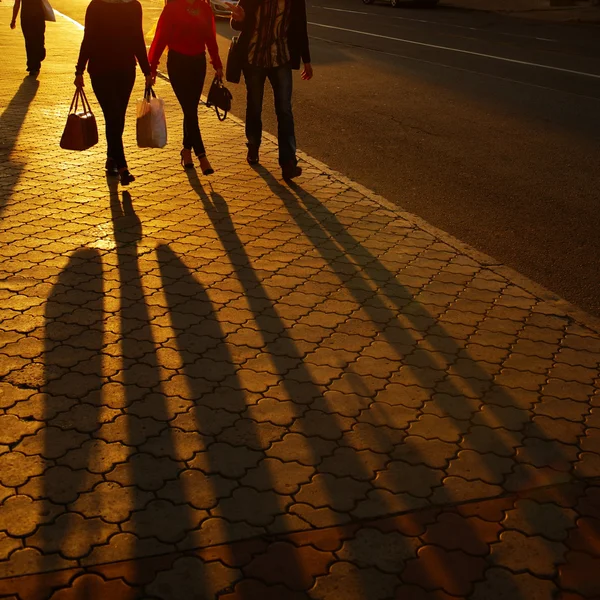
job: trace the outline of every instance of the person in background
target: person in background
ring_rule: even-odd
[[[292,69],[299,69],[301,60],[305,65],[300,77],[308,81],[313,75],[310,57],[305,0],[240,0],[239,5],[230,5],[232,13],[231,25],[234,30],[241,31],[238,42],[240,54],[244,60],[243,70],[247,91],[246,130],[248,152],[247,162],[256,165],[259,161],[259,150],[262,134],[262,108],[265,82],[268,77],[273,89],[278,128],[279,162],[284,180],[300,176],[303,170],[297,165],[295,132],[292,108]]]
[[[27,70],[31,76],[37,76],[40,70],[42,61],[46,58],[45,41],[45,18],[41,0],[15,0],[13,8],[12,20],[10,25],[11,29],[15,29],[16,25],[16,20],[21,8],[21,26],[25,42],[27,58]]]
[[[127,185],[136,179],[129,171],[124,152],[123,139],[126,112],[136,75],[136,59],[146,77],[146,86],[152,85],[152,81],[142,27],[142,8],[138,0],[92,0],[86,11],[84,36],[76,68],[75,86],[83,87],[84,81],[83,75],[87,65],[93,89],[104,115],[106,128],[107,150],[106,171],[108,175],[119,175],[121,184]]]
[[[155,78],[160,59],[166,47],[168,47],[167,70],[172,87],[183,111],[183,148],[181,152],[181,163],[184,168],[193,168],[192,149],[199,160],[203,175],[215,173],[207,157],[199,126],[198,109],[206,72],[206,48],[208,50],[217,79],[222,80],[223,70],[218,50],[214,17],[210,4],[202,0],[171,0],[164,8],[158,22],[155,36],[150,48],[149,57],[152,73]]]

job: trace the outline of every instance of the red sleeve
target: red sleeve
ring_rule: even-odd
[[[207,10],[209,14],[210,24],[207,34],[206,44],[211,60],[212,65],[216,69],[222,69],[223,67],[219,54],[218,46],[216,36],[216,27],[214,15],[210,4],[207,4]]]
[[[161,57],[167,45],[167,33],[170,23],[170,19],[167,13],[168,4],[163,10],[159,19],[154,37],[149,52],[148,57],[150,64],[151,72],[155,74]]]

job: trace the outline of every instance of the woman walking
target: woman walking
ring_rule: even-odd
[[[168,47],[167,69],[172,86],[183,112],[183,148],[181,152],[181,161],[183,168],[193,168],[192,149],[198,158],[203,174],[209,175],[214,172],[207,157],[199,126],[198,115],[198,107],[206,73],[206,50],[207,48],[217,77],[222,80],[223,70],[218,50],[214,17],[210,4],[202,0],[172,0],[165,6],[158,23],[156,33],[149,52],[149,59],[153,76],[155,76],[162,53]]]
[[[41,0],[15,0],[13,8],[12,20],[10,25],[11,29],[15,29],[16,25],[16,20],[21,8],[21,26],[25,42],[27,58],[27,70],[31,76],[37,76],[41,67],[41,63],[44,59],[46,55],[45,44],[45,17]]]
[[[104,114],[106,128],[107,150],[106,171],[108,175],[119,175],[121,184],[127,185],[136,179],[129,171],[125,157],[122,138],[124,129],[126,111],[135,80],[136,59],[146,77],[146,85],[150,86],[152,82],[142,27],[142,8],[138,0],[92,0],[86,11],[84,36],[76,69],[75,85],[82,88],[84,84],[83,74],[87,65],[93,89]]]

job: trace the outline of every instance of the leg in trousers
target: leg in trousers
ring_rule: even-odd
[[[37,18],[21,18],[21,26],[25,42],[27,57],[27,71],[34,73],[40,70],[41,66],[41,62],[45,59],[46,54],[45,45],[45,20]]]
[[[119,72],[111,72],[107,74],[91,74],[92,87],[104,114],[106,131],[107,147],[107,157],[112,159],[118,169],[127,169],[127,163],[125,157],[122,137],[124,129],[126,111],[135,80],[135,70]]]
[[[264,92],[264,88],[267,75],[267,69],[250,65],[246,65],[243,70],[247,93],[246,123],[245,128],[246,135],[249,147],[252,146],[257,149],[260,147],[262,136],[262,111]]]
[[[201,94],[206,72],[206,55],[188,56],[169,51],[167,68],[172,87],[182,109],[184,117],[183,122],[183,147],[188,150],[193,149],[198,158],[205,155],[205,149],[200,130],[198,116],[198,110]]]
[[[273,68],[268,70],[268,77],[273,89],[275,109],[277,118],[278,128],[279,164],[282,166],[292,163],[296,164],[296,143],[294,121],[292,110],[292,69],[287,66]]]

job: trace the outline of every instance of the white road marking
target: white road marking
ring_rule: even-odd
[[[489,32],[480,28],[434,21],[405,17],[384,15],[382,14],[362,11],[358,11],[322,6],[316,6],[313,8],[320,8],[326,10],[371,16],[376,17],[383,17],[387,19],[404,20],[408,21],[442,26],[456,28],[465,29],[482,33],[492,33],[496,35],[500,35],[514,37],[529,39],[533,39],[538,41],[555,42],[559,41],[555,39],[547,38],[508,33],[504,32],[490,31]]]
[[[538,89],[559,93],[595,101],[600,103],[600,97],[591,96],[562,89],[549,87],[535,84],[525,81],[514,79],[474,70],[450,65],[440,65],[440,63],[397,53],[378,50],[362,46],[349,45],[329,39],[316,36],[311,36],[311,40],[316,40],[331,44],[342,45],[364,51],[391,56],[398,57],[410,61],[422,63],[439,67],[439,66],[461,72],[463,72],[497,80],[504,81]]]
[[[396,41],[403,43],[421,46],[463,54],[471,55],[494,60],[527,66],[550,70],[588,77],[596,79],[600,79],[600,74],[590,73],[525,61],[471,51],[455,48],[389,36],[367,32],[318,23],[308,22],[309,25],[367,36]]]
[[[55,14],[65,19],[73,24],[81,30],[84,30],[84,26],[77,21],[66,15],[60,12],[55,9],[53,9]]]

